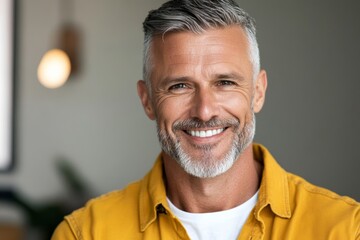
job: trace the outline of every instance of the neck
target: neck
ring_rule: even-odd
[[[233,208],[245,202],[255,194],[259,187],[262,169],[261,164],[255,160],[253,156],[252,145],[249,145],[239,157],[232,167],[226,172],[213,178],[197,178],[186,173],[176,161],[163,153],[165,174],[166,178],[167,196],[176,207],[185,211],[190,212],[199,213],[221,211]]]

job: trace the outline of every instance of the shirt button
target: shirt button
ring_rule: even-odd
[[[164,208],[162,204],[160,204],[156,206],[156,210],[158,214],[167,214],[167,212],[165,208]]]

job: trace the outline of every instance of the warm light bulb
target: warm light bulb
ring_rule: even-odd
[[[45,54],[42,58],[39,65],[38,70],[38,79],[42,85],[48,88],[57,88],[63,85],[67,80],[70,74],[71,70],[71,65],[70,60],[67,54],[63,50],[57,49],[52,49]]]

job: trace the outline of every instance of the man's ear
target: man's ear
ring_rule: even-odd
[[[253,108],[255,113],[259,113],[263,106],[265,101],[265,97],[267,86],[267,75],[265,70],[261,70],[260,73],[259,73],[255,83]]]
[[[150,93],[149,95],[148,89],[145,82],[146,81],[140,80],[137,83],[137,89],[138,95],[142,103],[144,110],[146,114],[151,120],[155,120],[155,115],[152,103],[150,97]]]

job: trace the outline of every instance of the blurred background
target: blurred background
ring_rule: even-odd
[[[17,0],[16,49],[16,72],[14,166],[11,171],[0,172],[0,239],[48,239],[49,234],[64,215],[81,206],[89,198],[123,187],[140,178],[150,169],[160,149],[157,140],[154,123],[145,116],[136,92],[136,81],[142,78],[142,23],[149,10],[159,7],[164,0]],[[240,5],[256,19],[262,66],[267,70],[269,83],[265,107],[257,117],[256,141],[265,145],[285,169],[301,176],[313,183],[330,189],[340,194],[360,200],[360,160],[357,155],[360,131],[360,78],[358,72],[360,68],[360,2],[352,0],[284,1],[263,1],[239,0]],[[39,64],[47,51],[59,45],[59,37],[65,23],[71,23],[76,36],[77,69],[63,86],[53,89],[46,88],[39,82],[37,73]]]

